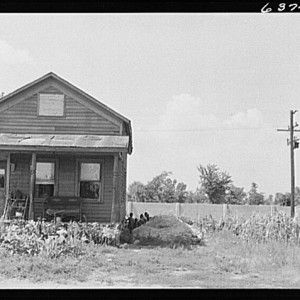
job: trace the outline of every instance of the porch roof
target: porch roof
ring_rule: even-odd
[[[127,136],[92,135],[65,135],[57,134],[59,135],[49,134],[18,134],[2,133],[0,136],[0,150],[26,150],[33,151],[37,150],[44,151],[57,151],[96,152],[121,152],[128,151],[129,143],[129,137]]]

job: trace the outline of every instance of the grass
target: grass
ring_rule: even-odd
[[[66,285],[77,283],[79,287],[81,283],[88,283],[92,286],[114,287],[118,286],[141,287],[149,286],[178,287],[257,287],[262,283],[274,287],[281,286],[299,286],[300,280],[298,273],[300,265],[300,252],[298,247],[277,242],[271,242],[263,244],[246,243],[227,230],[210,235],[207,246],[196,247],[191,250],[187,250],[183,246],[175,249],[157,247],[150,249],[146,248],[136,249],[121,249],[105,246],[86,244],[85,255],[77,258],[66,256],[53,259],[49,259],[38,256],[34,257],[14,255],[10,256],[1,252],[0,271],[2,279],[13,278],[41,284],[49,281]]]
[[[235,219],[226,220],[227,226],[219,230],[218,224],[209,219],[203,220],[202,224],[206,229],[205,243],[195,245],[189,242],[193,233],[190,227],[172,217],[155,217],[143,226],[133,230],[133,235],[141,240],[139,245],[129,245],[125,248],[119,248],[91,243],[80,243],[80,251],[76,255],[68,251],[59,256],[50,256],[45,252],[41,252],[34,255],[28,255],[24,252],[12,254],[4,248],[0,249],[0,286],[5,287],[5,283],[13,278],[20,282],[38,283],[40,285],[59,284],[63,286],[73,285],[80,286],[88,284],[93,287],[189,287],[206,287],[210,288],[219,287],[258,287],[262,285],[270,287],[300,287],[300,281],[300,255],[297,231],[298,225],[293,223],[281,216],[273,219],[254,217],[249,220],[253,223],[240,223]],[[277,239],[278,224],[282,224],[280,232],[294,234],[297,240],[289,242],[285,238]],[[272,233],[271,238],[260,238],[266,233],[266,228]]]

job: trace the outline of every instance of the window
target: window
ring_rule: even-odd
[[[99,163],[85,163],[81,162],[80,165],[79,186],[79,196],[82,198],[99,200],[100,201],[102,200],[101,193],[101,164]]]
[[[53,162],[37,162],[36,169],[36,177],[35,192],[35,196],[38,197],[49,197],[54,196],[55,178],[54,173],[55,175],[55,163]]]
[[[5,186],[4,187],[5,177],[5,169],[0,169],[0,188],[4,188]]]
[[[49,116],[60,117],[64,116],[64,95],[62,94],[39,94],[38,109],[38,115],[41,116]]]

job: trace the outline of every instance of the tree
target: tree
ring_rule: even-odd
[[[175,189],[175,196],[176,202],[182,203],[186,202],[187,197],[188,193],[186,189],[187,187],[187,185],[183,183],[178,183]]]
[[[276,205],[289,206],[291,205],[291,193],[287,192],[283,194],[279,192],[275,194],[274,204]],[[299,187],[295,187],[295,205],[300,205],[300,189]]]
[[[127,196],[129,201],[144,202],[164,202],[168,203],[177,202],[183,203],[187,200],[188,193],[186,189],[187,185],[181,182],[178,184],[176,179],[171,179],[170,176],[173,173],[164,171],[162,173],[155,177],[145,185],[140,182],[136,181],[129,185]]]
[[[127,198],[128,196],[128,201],[139,202],[146,202],[146,191],[145,186],[143,183],[136,181],[133,182],[133,183],[129,185],[128,189]]]
[[[284,193],[286,194],[280,193],[276,193],[275,196],[274,204],[284,206],[290,206],[291,204],[291,194],[289,193]]]
[[[251,189],[250,190],[248,194],[247,204],[248,203],[250,205],[257,205],[264,204],[264,197],[263,193],[258,193],[258,185],[256,183],[252,183]]]
[[[295,190],[295,205],[300,205],[300,188],[298,187],[296,187]]]
[[[232,184],[229,186],[229,190],[227,190],[225,198],[227,204],[236,204],[240,205],[245,204],[247,194],[244,190],[244,188],[237,187]]]
[[[265,204],[268,205],[272,205],[273,203],[273,195],[270,194],[266,200],[265,199]]]
[[[176,180],[172,181],[169,177],[170,174],[171,176],[171,172],[168,172],[164,171],[159,175],[154,177],[151,181],[147,183],[146,188],[146,196],[148,201],[151,202],[175,202],[175,190]]]
[[[199,178],[200,176],[200,183],[201,187],[205,192],[210,202],[214,204],[217,203],[224,203],[226,202],[225,198],[226,192],[229,188],[229,184],[232,182],[231,177],[227,172],[221,172],[217,166],[213,164],[209,164],[205,167],[199,164],[198,170],[200,173]]]
[[[199,188],[197,188],[195,192],[191,191],[189,191],[187,192],[186,203],[209,203],[209,200],[203,189]]]

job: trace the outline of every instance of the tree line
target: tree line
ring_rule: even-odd
[[[235,186],[229,173],[220,170],[216,164],[208,164],[207,166],[199,165],[197,169],[199,173],[199,187],[194,191],[187,190],[187,185],[184,183],[171,178],[172,173],[165,171],[155,177],[146,184],[136,181],[129,185],[127,193],[127,200],[137,202],[146,202],[169,203],[179,202],[180,203],[200,203],[250,205],[277,205],[290,206],[291,200],[291,193],[276,193],[275,196],[271,195],[266,197],[263,193],[258,191],[258,184],[253,182],[249,190],[245,192],[244,188]],[[295,193],[295,203],[300,203],[300,188],[296,186]]]

